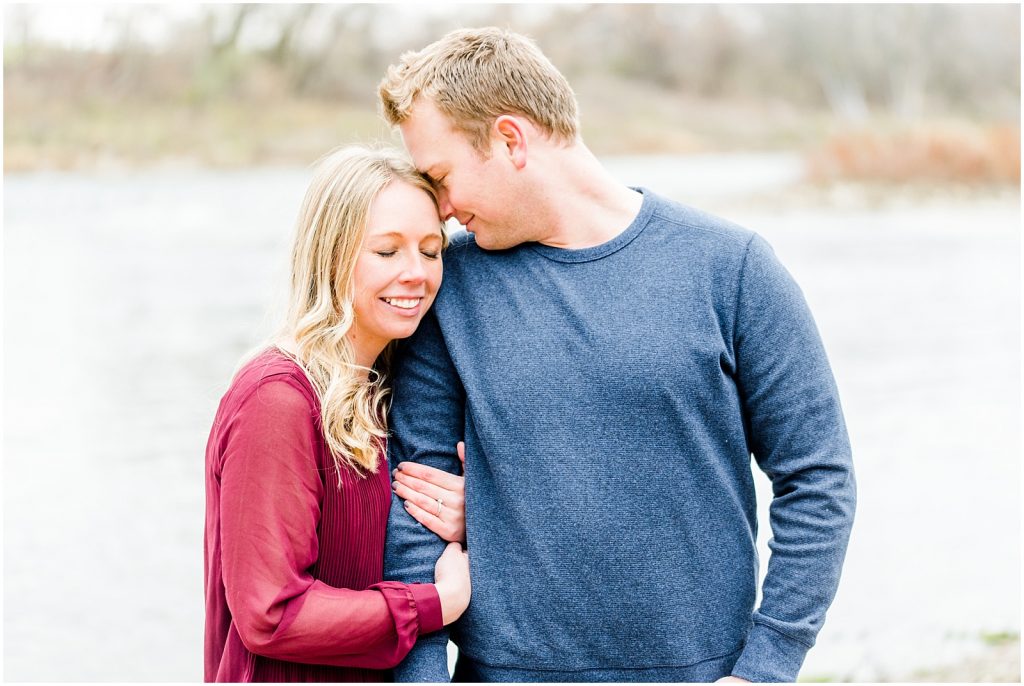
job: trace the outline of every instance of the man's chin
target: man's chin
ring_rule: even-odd
[[[473,231],[469,231],[474,236],[474,241],[479,248],[486,250],[501,250],[506,249],[512,246],[500,241],[494,240],[494,237],[487,234],[480,234]]]

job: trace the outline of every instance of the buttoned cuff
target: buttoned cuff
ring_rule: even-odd
[[[443,617],[439,595],[434,584],[425,584],[415,583],[408,586],[414,602],[419,620],[419,636],[437,631],[443,628]]]

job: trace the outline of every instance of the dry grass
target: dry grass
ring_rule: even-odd
[[[826,186],[831,183],[1020,185],[1020,128],[1016,125],[997,126],[972,123],[929,123],[899,124],[878,120],[857,129],[841,128],[824,112],[798,110],[787,104],[726,100],[704,100],[665,92],[648,85],[601,79],[581,81],[581,112],[585,137],[595,154],[680,154],[768,150],[807,150],[808,179]],[[180,94],[175,102],[139,96],[102,96],[87,87],[83,92],[54,93],[21,74],[5,82],[4,172],[46,169],[86,169],[109,166],[140,167],[170,164],[215,167],[308,164],[336,145],[381,139],[397,145],[399,141],[370,105],[326,100],[275,97],[275,88],[268,86],[268,93],[194,101]]]
[[[824,144],[810,152],[807,159],[809,179],[819,182],[844,181],[866,181],[890,183],[925,182],[948,182],[978,184],[1020,184],[1021,145],[1019,125],[983,126],[965,124],[930,124],[914,128],[889,129],[882,127],[847,131],[831,135]]]
[[[1019,637],[998,644],[990,645],[979,655],[965,659],[956,664],[947,667],[920,671],[899,681],[910,683],[937,683],[941,682],[968,683],[1021,683],[1021,657]]]
[[[48,169],[69,170],[113,166],[135,168],[173,164],[218,168],[287,164],[309,164],[336,145],[377,140],[398,142],[374,111],[341,104],[288,100],[269,104],[240,101],[222,101],[201,105],[177,104],[160,106],[133,100],[119,102],[99,101],[94,103],[22,102],[15,100],[5,104],[4,172],[18,172]]]

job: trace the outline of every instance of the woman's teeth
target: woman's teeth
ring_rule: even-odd
[[[420,302],[422,298],[384,298],[385,302],[401,309],[414,309]]]

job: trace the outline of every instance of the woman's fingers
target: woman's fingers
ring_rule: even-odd
[[[461,441],[457,443],[457,454],[460,460],[462,467],[462,472],[464,476],[465,472],[465,443]]]
[[[436,468],[425,465],[412,462],[403,462],[399,464],[395,473],[401,473],[419,479],[448,490],[452,490],[461,489],[462,477]]]
[[[454,518],[456,514],[446,508],[442,508],[441,518],[434,514],[437,510],[436,503],[430,511],[424,509],[412,500],[406,500],[404,505],[409,514],[420,523],[443,539],[452,542],[460,541],[463,536],[464,524],[460,521],[448,521],[444,519],[446,512]]]
[[[443,498],[447,490],[439,487],[427,481],[412,476],[407,472],[396,470],[393,473],[393,484],[400,484],[411,490],[421,494],[431,499],[435,499],[439,497]]]
[[[464,495],[463,477],[457,477],[451,489],[435,485],[427,481],[412,476],[405,472],[397,470],[393,474],[393,484],[401,484],[410,490],[421,494],[432,500],[439,498],[453,502],[457,501],[461,503]]]
[[[461,507],[461,501],[457,503],[455,497],[450,495],[447,499],[444,493],[426,492],[412,488],[408,485],[396,479],[392,484],[395,493],[404,500],[411,501],[424,510],[437,514],[440,499],[442,511],[445,505],[451,507],[457,506]],[[424,482],[419,482],[422,489]],[[428,487],[434,489],[435,487]]]
[[[429,466],[404,461],[392,473],[392,486],[395,492],[404,502],[407,511],[419,522],[445,540],[454,542],[465,540],[465,477],[452,474]],[[457,452],[464,466],[465,450],[463,442],[457,444]]]
[[[409,499],[403,504],[412,517],[432,531],[441,535],[437,530],[443,526],[443,521],[433,514],[425,510]]]

